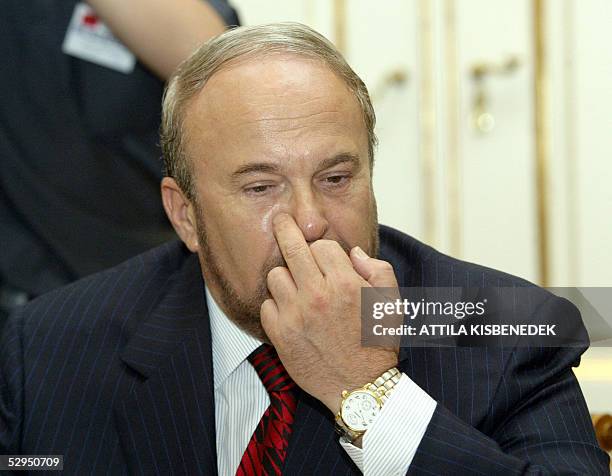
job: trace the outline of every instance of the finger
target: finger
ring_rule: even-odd
[[[353,266],[349,257],[337,241],[330,240],[318,240],[310,245],[310,249],[317,265],[324,276],[344,271],[345,272],[349,271],[354,273]]]
[[[267,287],[280,310],[283,311],[295,302],[297,291],[296,285],[288,269],[284,267],[275,267],[267,274]]]
[[[273,221],[273,227],[275,236],[282,254],[286,262],[298,288],[304,287],[318,277],[321,278],[322,274],[315,261],[301,231],[291,216],[282,212],[276,216]]]
[[[260,320],[263,328],[271,343],[276,346],[278,339],[278,329],[279,311],[274,299],[267,299],[262,304],[260,310]]]
[[[392,287],[394,288],[398,286],[392,265],[385,261],[369,257],[360,247],[355,247],[351,250],[350,257],[354,269],[373,287]]]

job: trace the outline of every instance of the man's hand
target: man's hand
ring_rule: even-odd
[[[397,348],[361,347],[361,331],[360,308],[362,287],[397,287],[397,282],[390,263],[368,257],[360,248],[354,248],[349,257],[337,242],[330,240],[319,240],[308,246],[301,231],[293,219],[288,214],[278,214],[273,222],[275,236],[288,267],[276,267],[268,273],[267,284],[273,299],[266,300],[261,307],[262,325],[289,374],[300,387],[326,405],[334,414],[339,411],[342,390],[352,390],[372,381],[385,371],[397,364]]]

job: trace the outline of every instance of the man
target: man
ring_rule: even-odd
[[[162,203],[183,244],[170,243],[110,270],[39,298],[9,320],[3,339],[1,363],[0,448],[5,453],[64,455],[64,470],[72,474],[360,474],[606,474],[608,458],[597,446],[585,404],[571,369],[584,349],[423,348],[363,347],[360,341],[360,294],[362,287],[526,285],[517,278],[449,258],[397,231],[378,225],[372,186],[374,114],[364,85],[327,40],[303,25],[279,24],[233,30],[205,45],[180,67],[168,86],[163,106],[162,141],[168,176],[162,180]],[[567,303],[542,291],[541,318],[563,312]],[[374,404],[364,386],[369,383],[381,398]]]
[[[75,0],[10,0],[2,3],[0,19],[0,49],[3,59],[3,73],[0,77],[0,88],[3,92],[0,102],[0,240],[3,246],[0,256],[0,330],[11,309],[43,293],[118,263],[176,237],[161,207],[158,188],[162,175],[158,135],[161,98],[164,84],[173,69],[205,40],[220,33],[238,21],[234,11],[225,0],[128,0],[90,0],[86,3]]]

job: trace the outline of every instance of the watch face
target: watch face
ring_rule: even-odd
[[[380,404],[377,398],[372,394],[366,391],[357,391],[350,394],[343,403],[341,411],[341,417],[345,424],[353,431],[365,431],[373,422],[380,411]]]

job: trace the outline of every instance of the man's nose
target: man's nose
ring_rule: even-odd
[[[322,238],[325,236],[329,225],[326,218],[325,209],[314,192],[309,188],[303,188],[305,189],[295,190],[292,199],[292,214],[297,224],[300,228],[307,242],[310,243]]]

